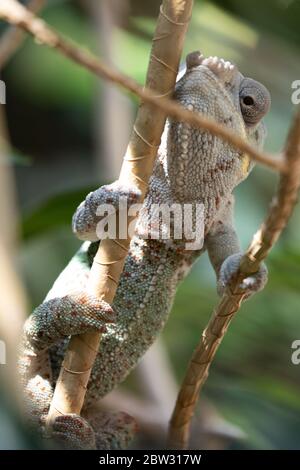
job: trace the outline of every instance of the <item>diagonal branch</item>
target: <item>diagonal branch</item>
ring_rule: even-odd
[[[184,108],[166,97],[172,95],[173,89],[165,90],[164,94],[159,94],[151,89],[151,83],[148,83],[148,88],[143,88],[134,80],[105,64],[85,49],[62,37],[52,29],[42,20],[29,11],[15,0],[1,0],[0,7],[0,17],[12,24],[17,26],[34,36],[38,43],[57,49],[62,54],[71,60],[79,64],[98,76],[116,84],[138,96],[142,101],[156,106],[159,111],[179,120],[204,129],[216,136],[221,138],[242,152],[247,154],[254,160],[260,163],[268,166],[274,170],[282,172],[286,170],[282,156],[275,157],[265,152],[260,151],[224,126],[214,121],[199,113],[194,113]],[[170,44],[171,49],[175,44]]]
[[[0,47],[0,70],[3,68],[21,45],[26,36],[22,30],[17,27],[12,26],[1,36]],[[45,0],[30,0],[27,5],[28,10],[32,12],[36,13],[41,10],[45,3]]]
[[[200,392],[208,376],[209,369],[218,348],[225,334],[230,323],[242,304],[245,294],[238,288],[243,280],[259,269],[260,264],[266,257],[287,224],[297,200],[300,184],[300,111],[298,110],[290,130],[285,152],[285,157],[289,173],[281,176],[277,193],[273,199],[269,212],[264,222],[254,237],[241,262],[239,272],[226,291],[215,310],[192,356],[180,389],[174,411],[171,419],[169,431],[169,447],[174,448],[187,448],[189,439],[191,421]]]

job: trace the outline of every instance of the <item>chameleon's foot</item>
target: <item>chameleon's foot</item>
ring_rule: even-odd
[[[57,417],[54,421],[52,429],[53,429],[51,436],[56,445],[65,449],[81,450],[96,449],[96,440],[94,430],[86,420],[77,414],[66,414]]]
[[[81,334],[92,330],[96,330],[102,332],[106,330],[105,325],[108,323],[113,323],[115,319],[115,315],[110,305],[104,301],[85,293],[72,294],[60,298],[56,298],[46,301],[38,307],[26,321],[24,330],[26,343],[28,344],[28,348],[37,353],[47,348],[53,344],[67,336]]]
[[[131,416],[124,412],[110,412],[102,411],[91,417],[90,421],[96,433],[96,443],[97,449],[108,449],[112,450],[121,449],[126,449],[136,435],[138,428],[135,419]]]
[[[226,287],[231,280],[236,274],[238,270],[243,254],[242,253],[238,253],[232,255],[225,259],[221,267],[219,275],[218,286],[218,293],[222,295]],[[268,278],[268,272],[267,268],[263,262],[260,267],[259,271],[248,277],[244,279],[240,287],[246,292],[246,298],[250,297],[253,294],[262,290],[267,282]]]
[[[109,185],[105,185],[93,192],[89,193],[85,200],[80,205],[77,209],[73,217],[72,226],[74,234],[81,240],[99,241],[99,232],[97,235],[97,225],[106,214],[107,216],[107,205],[112,206],[114,210],[123,210],[127,209],[134,204],[139,202],[142,193],[136,187],[123,184],[117,181]],[[102,206],[103,208],[103,213],[98,213]]]

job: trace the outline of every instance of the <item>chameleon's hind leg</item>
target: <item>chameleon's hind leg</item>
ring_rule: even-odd
[[[138,428],[135,418],[124,412],[118,412],[100,411],[90,418],[90,422],[95,430],[96,444],[97,449],[109,449],[113,450],[122,449],[127,449],[134,438],[138,430]]]
[[[52,372],[49,359],[49,347],[73,334],[78,334],[93,330],[105,331],[105,324],[114,321],[114,314],[110,306],[102,301],[83,293],[48,300],[39,306],[25,322],[19,362],[20,379],[25,393],[25,411],[29,421],[33,424],[40,424],[40,420],[48,410],[52,396]]]

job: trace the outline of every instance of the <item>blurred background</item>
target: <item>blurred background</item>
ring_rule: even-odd
[[[5,319],[10,310],[14,310],[9,322],[0,321],[1,339],[5,331],[11,339],[7,349],[13,351],[21,317],[17,309],[29,312],[42,301],[53,282],[80,244],[71,233],[70,222],[73,212],[88,191],[117,177],[138,103],[134,98],[99,80],[53,51],[37,44],[28,38],[1,70],[1,78],[6,84],[6,106],[1,105],[1,135],[7,138],[1,144],[0,206],[2,246],[0,280],[3,291],[0,307]],[[200,402],[194,424],[192,444],[195,448],[274,449],[300,449],[300,367],[291,363],[292,342],[300,337],[300,210],[298,206],[289,226],[268,259],[270,280],[264,292],[244,304],[229,330],[214,362]],[[236,63],[243,73],[264,83],[272,94],[272,110],[265,120],[269,132],[265,150],[277,152],[282,149],[295,107],[291,102],[292,82],[300,78],[300,2],[296,0],[224,0],[214,1],[196,0],[191,23],[186,40],[184,53],[199,49],[206,55],[218,55]],[[214,275],[207,256],[203,256],[178,291],[170,319],[163,334],[134,374],[103,403],[107,407],[123,409],[137,416],[142,430],[137,446],[163,447],[163,433],[174,403],[177,387],[183,376],[187,363],[217,300]],[[147,67],[152,36],[161,0],[48,0],[40,14],[49,24],[143,84]],[[236,192],[236,224],[244,249],[263,219],[279,178],[267,168],[257,167]],[[27,431],[14,424],[15,402],[3,396],[0,409],[0,448],[21,448],[41,445],[32,441]],[[19,275],[25,287],[26,299],[18,278],[4,270],[6,259],[16,252]],[[6,35],[8,27],[1,21],[0,34]],[[15,239],[15,226],[18,226],[19,238]]]

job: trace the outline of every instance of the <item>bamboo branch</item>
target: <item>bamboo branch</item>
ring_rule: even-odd
[[[147,88],[142,87],[132,79],[107,65],[102,62],[88,51],[73,43],[69,40],[65,39],[53,30],[43,21],[30,12],[15,0],[1,0],[0,7],[0,17],[12,24],[14,24],[34,36],[38,43],[57,49],[62,54],[69,59],[91,71],[98,76],[116,84],[138,96],[142,101],[156,106],[157,110],[172,117],[185,122],[195,127],[199,127],[224,140],[259,163],[266,165],[276,171],[285,172],[286,170],[283,159],[280,155],[275,157],[265,152],[260,151],[251,145],[226,127],[208,118],[204,115],[190,111],[169,99],[165,96],[171,96],[173,92],[173,87],[164,90],[164,93],[157,93],[157,89],[153,89],[151,80],[147,84]],[[164,42],[165,34],[165,30],[163,30],[161,39],[155,42],[160,43]],[[178,0],[179,4],[186,2]],[[174,48],[174,43],[169,46]]]
[[[0,69],[2,69],[7,63],[21,45],[26,36],[22,30],[17,27],[12,26],[1,36],[0,41]],[[41,10],[45,3],[45,0],[30,0],[27,5],[28,10],[34,13],[36,13]]]
[[[157,95],[163,95],[169,92],[174,87],[184,39],[192,9],[193,0],[164,0],[158,20],[152,47],[146,82],[147,86],[154,90]],[[57,415],[69,413],[80,413],[84,400],[86,388],[94,361],[98,352],[101,335],[97,332],[93,332],[71,338],[57,384],[48,417],[49,425]],[[123,163],[119,179],[124,182],[135,184],[141,191],[145,195],[165,123],[166,115],[148,103],[142,103],[139,109],[131,138]],[[130,241],[129,236],[127,240],[116,240],[106,239],[101,242],[90,272],[88,291],[92,294],[112,304],[128,250]]]
[[[300,183],[300,111],[298,110],[292,125],[287,141],[285,157],[289,173],[281,176],[277,193],[273,200],[268,214],[264,222],[254,237],[241,262],[239,272],[222,297],[202,335],[201,339],[192,356],[180,389],[174,411],[170,422],[168,444],[169,448],[187,448],[188,444],[191,422],[200,392],[208,376],[209,369],[218,348],[234,316],[238,311],[244,299],[245,295],[239,287],[244,279],[258,270],[261,263],[266,257],[287,224],[297,200]]]

